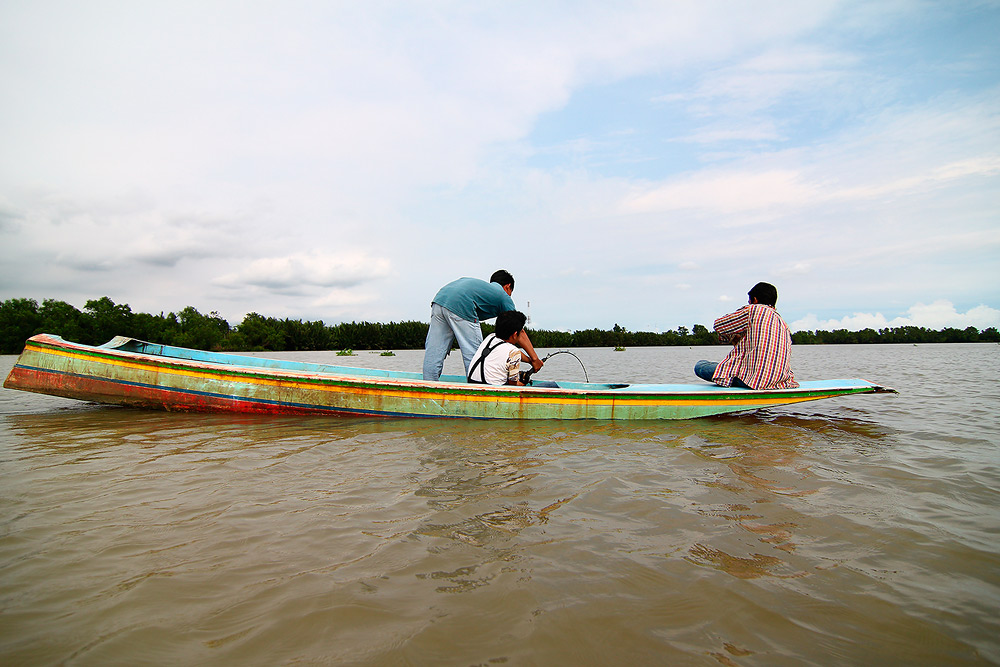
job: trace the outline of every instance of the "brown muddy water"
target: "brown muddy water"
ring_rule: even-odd
[[[1000,664],[1000,344],[795,347],[792,362],[798,379],[860,377],[896,387],[901,395],[853,396],[742,415],[673,422],[505,422],[187,415],[104,407],[8,390],[0,391],[0,662],[5,665],[923,665]],[[625,351],[575,349],[591,380],[697,382],[690,371],[697,358],[721,359],[724,348],[631,348]],[[274,355],[349,365],[420,370],[420,351],[338,357],[330,353]],[[552,358],[539,378],[581,380],[584,368],[568,354]],[[15,361],[0,357],[3,377]],[[461,365],[453,353],[446,373]]]

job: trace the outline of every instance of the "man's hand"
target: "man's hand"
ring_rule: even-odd
[[[722,333],[717,332],[719,336],[721,342],[731,344],[735,346],[744,336],[743,332],[734,333],[730,334]]]

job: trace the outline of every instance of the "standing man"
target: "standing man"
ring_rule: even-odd
[[[431,305],[431,319],[425,343],[425,354],[423,368],[423,379],[437,381],[440,377],[445,359],[456,339],[462,354],[466,375],[473,357],[483,339],[480,321],[494,318],[503,312],[516,310],[511,294],[514,288],[514,279],[510,273],[501,269],[492,275],[489,283],[475,278],[463,277],[442,287],[435,296]],[[523,338],[523,347],[534,370],[539,370],[543,365],[526,334]]]
[[[733,343],[734,348],[720,364],[702,360],[695,365],[695,374],[704,379],[722,386],[735,386],[758,390],[795,388],[799,386],[789,366],[791,339],[788,327],[775,309],[777,290],[772,284],[760,282],[748,292],[749,304],[734,312],[715,320],[714,328],[723,341]]]

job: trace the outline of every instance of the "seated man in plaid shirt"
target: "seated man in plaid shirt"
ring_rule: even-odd
[[[799,387],[789,366],[791,339],[788,327],[775,309],[777,290],[772,284],[761,282],[754,286],[748,294],[750,303],[735,312],[721,317],[715,321],[714,328],[722,340],[734,344],[733,351],[719,364],[703,360],[695,364],[695,373],[701,378],[719,385],[740,387],[758,390],[792,388]]]

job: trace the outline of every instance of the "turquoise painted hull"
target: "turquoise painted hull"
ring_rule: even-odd
[[[619,420],[684,419],[752,410],[853,394],[893,392],[893,390],[859,379],[803,382],[798,389],[760,391],[704,385],[556,382],[544,387],[498,387],[466,384],[463,377],[443,376],[440,382],[423,381],[419,373],[364,369],[225,354],[161,345],[120,337],[100,347],[76,344],[44,333],[29,339],[3,387],[96,402],[156,409],[184,411],[363,416],[501,419],[576,419]]]

